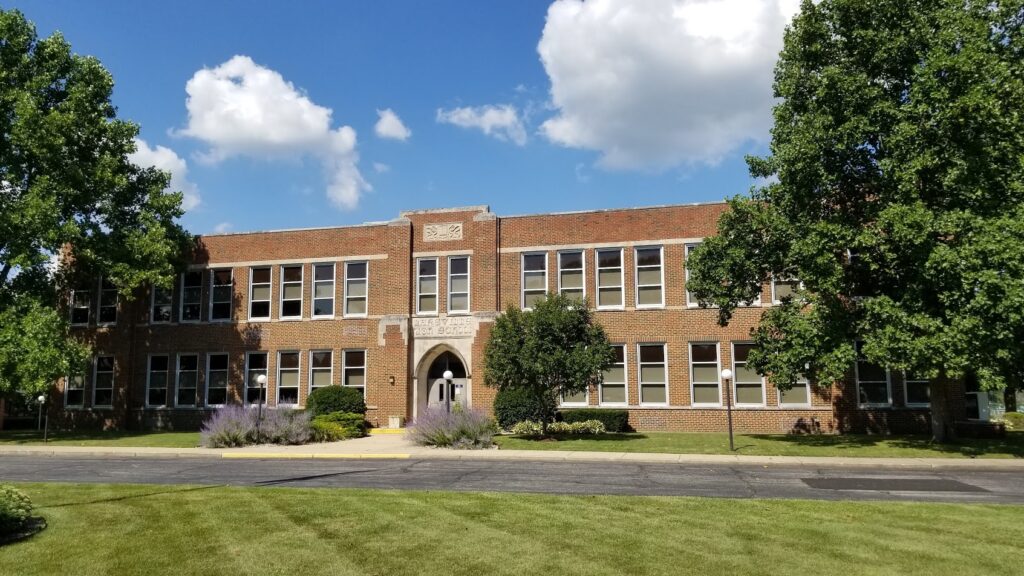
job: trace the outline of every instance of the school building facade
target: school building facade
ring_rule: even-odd
[[[793,282],[766,283],[759,300],[737,310],[729,326],[718,326],[715,311],[699,308],[686,290],[688,252],[714,232],[725,203],[702,204],[499,217],[483,206],[401,212],[395,220],[350,226],[200,236],[191,263],[172,289],[144,289],[129,303],[101,280],[71,293],[69,310],[74,332],[96,351],[89,370],[59,381],[53,400],[54,415],[70,426],[195,429],[217,406],[264,401],[266,407],[302,407],[311,389],[338,384],[362,389],[368,406],[367,420],[379,427],[404,425],[428,406],[456,401],[472,408],[491,409],[495,391],[484,384],[484,349],[496,317],[509,305],[526,308],[546,294],[558,292],[587,299],[616,349],[618,363],[587,393],[563,400],[563,406],[628,409],[632,426],[639,430],[718,431],[726,428],[725,401],[731,395],[736,430],[773,433],[797,430],[902,432],[927,430],[928,384],[862,361],[851,367],[849,379],[824,388],[805,384],[783,393],[745,366],[751,331],[764,311],[794,289]],[[959,392],[953,406],[960,416],[983,409],[981,397]],[[728,366],[735,375],[727,395],[719,372]],[[455,376],[449,385],[441,377],[447,369]]]

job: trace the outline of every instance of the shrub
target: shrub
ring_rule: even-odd
[[[27,495],[12,486],[2,485],[0,489],[0,537],[16,534],[25,529],[31,517],[32,509],[31,501]]]
[[[1006,412],[1004,416],[1005,423],[1008,430],[1019,431],[1024,431],[1024,413],[1018,412]]]
[[[623,410],[583,408],[579,409],[563,410],[560,413],[563,421],[568,423],[581,422],[596,420],[604,423],[605,431],[615,433],[631,431],[628,421],[628,410]]]
[[[311,438],[311,415],[307,411],[286,409],[279,409],[264,411],[262,421],[260,425],[260,435],[264,442],[286,445],[306,444]]]
[[[589,420],[578,422],[556,422],[548,425],[547,430],[548,434],[565,435],[592,435],[605,433],[605,428],[603,422],[596,420]],[[540,436],[542,433],[542,427],[540,423],[529,421],[522,421],[512,426],[511,430],[512,434],[524,436]]]
[[[482,412],[455,405],[450,413],[441,407],[424,409],[410,428],[410,439],[419,445],[468,449],[487,448],[493,446],[493,437],[497,430],[497,426],[493,418]]]
[[[518,422],[510,427],[510,432],[515,435],[526,436],[538,436],[542,434],[542,426],[540,423],[528,420]]]
[[[358,389],[333,385],[316,389],[309,395],[306,406],[314,417],[336,412],[353,413],[365,415],[367,409],[363,395]]]
[[[366,436],[367,424],[363,415],[354,413],[335,412],[314,417],[311,423],[313,441],[329,442],[362,437]]]
[[[256,442],[256,411],[237,405],[229,405],[218,409],[213,414],[202,426],[200,436],[202,445],[209,448],[239,447],[251,444]]]
[[[493,405],[495,417],[499,426],[503,429],[509,429],[518,422],[527,421],[539,422],[543,420],[545,414],[551,413],[552,406],[546,409],[544,405],[545,399],[539,399],[531,394],[529,390],[520,388],[503,388],[497,392]]]

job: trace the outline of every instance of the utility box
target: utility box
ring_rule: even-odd
[[[404,427],[405,419],[403,416],[389,416],[388,421],[388,428],[395,429]]]

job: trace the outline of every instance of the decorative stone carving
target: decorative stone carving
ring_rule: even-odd
[[[365,336],[368,334],[368,330],[366,326],[356,326],[348,325],[343,327],[343,336]]]
[[[476,331],[476,323],[472,317],[466,316],[459,317],[429,318],[413,318],[413,333],[415,338],[464,338],[473,337]]]
[[[424,241],[440,241],[461,240],[463,237],[463,225],[460,221],[455,223],[430,224],[424,225]]]

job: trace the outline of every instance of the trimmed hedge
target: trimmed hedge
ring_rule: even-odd
[[[543,405],[538,403],[539,401],[530,395],[525,389],[517,388],[507,388],[498,390],[493,404],[493,408],[496,421],[502,429],[507,430],[520,421],[542,421],[544,412]]]
[[[315,389],[309,396],[307,403],[307,409],[315,417],[337,412],[352,413],[365,415],[367,409],[363,395],[358,389],[335,385]]]
[[[335,412],[314,417],[311,423],[312,436],[314,440],[322,442],[330,442],[366,436],[367,424],[363,415],[356,413]]]
[[[1007,425],[1007,429],[1015,431],[1024,431],[1024,413],[1016,412],[1005,412],[1004,419]]]
[[[628,432],[632,430],[628,421],[628,410],[595,408],[581,408],[579,409],[568,409],[559,411],[563,422],[570,423],[584,422],[592,420],[596,420],[603,423],[607,432],[613,433],[624,432]]]

